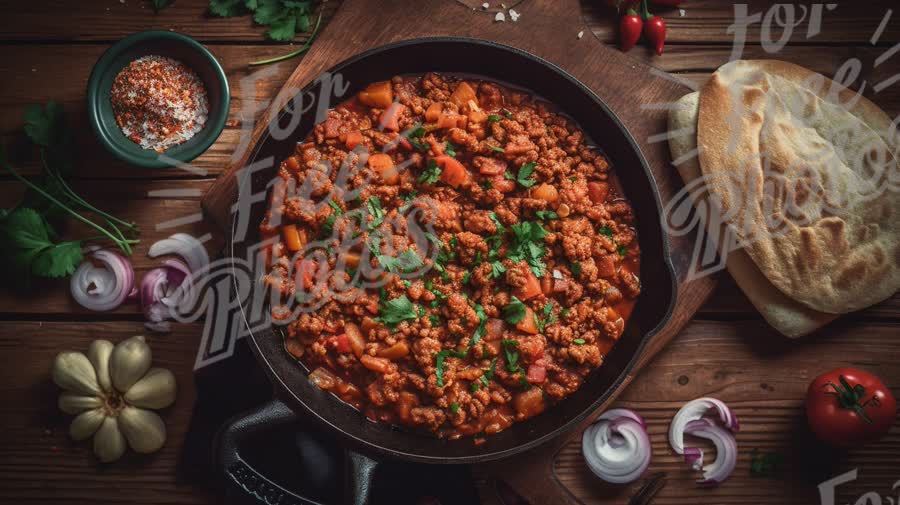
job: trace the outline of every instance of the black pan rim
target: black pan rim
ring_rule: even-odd
[[[663,230],[661,245],[663,256],[661,260],[669,277],[671,296],[663,316],[655,327],[645,332],[629,360],[613,383],[578,415],[571,418],[550,432],[513,447],[492,452],[452,457],[435,457],[392,450],[349,433],[308,407],[303,399],[283,380],[257,342],[256,337],[252,332],[248,335],[254,353],[275,387],[275,398],[288,398],[292,408],[301,407],[305,413],[312,415],[318,423],[336,432],[344,439],[367,452],[390,458],[429,464],[464,464],[479,463],[506,458],[544,444],[570,431],[592,414],[618,390],[631,372],[649,341],[670,321],[677,299],[677,287],[675,271],[671,261],[671,253],[667,236]],[[373,55],[411,45],[430,44],[468,44],[497,49],[515,54],[547,68],[576,87],[587,96],[611,119],[613,123],[624,135],[639,160],[643,174],[651,188],[657,215],[662,216],[662,206],[658,186],[641,148],[619,118],[596,93],[560,67],[540,57],[521,49],[491,41],[465,37],[426,37],[395,42],[367,50],[342,61],[324,72],[334,73]],[[262,137],[256,143],[247,162],[256,159],[266,137]],[[227,239],[230,256],[235,257],[233,233]],[[248,324],[243,302],[238,307],[244,324]],[[280,118],[287,113],[283,107],[276,118]],[[232,218],[232,232],[237,223]],[[310,83],[297,92],[302,93]]]

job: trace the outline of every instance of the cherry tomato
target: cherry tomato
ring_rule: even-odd
[[[849,448],[879,439],[889,431],[896,417],[896,401],[890,390],[875,376],[867,372],[851,368],[840,368],[824,374],[815,379],[809,386],[806,397],[806,410],[809,423],[812,430],[820,440],[832,446]]]

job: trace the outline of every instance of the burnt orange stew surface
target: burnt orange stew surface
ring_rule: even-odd
[[[311,370],[310,381],[359,409],[372,420],[425,430],[446,438],[474,435],[476,442],[537,414],[577,390],[619,339],[640,289],[638,246],[631,205],[622,196],[609,162],[578,126],[549,104],[520,91],[477,79],[428,74],[375,83],[333,110],[281,165],[260,235],[271,240],[265,281],[280,300],[272,309],[273,319],[285,325],[285,349]],[[294,310],[301,301],[309,310]]]

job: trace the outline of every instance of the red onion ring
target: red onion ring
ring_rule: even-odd
[[[163,262],[164,266],[152,270],[145,274],[141,282],[140,291],[141,302],[147,323],[145,325],[148,329],[159,332],[170,332],[170,326],[167,321],[173,316],[173,312],[185,295],[192,290],[191,272],[186,264],[180,260],[168,259]]]
[[[669,431],[669,442],[675,452],[684,456],[685,460],[698,470],[703,470],[705,477],[697,482],[704,484],[715,485],[725,480],[733,472],[737,456],[737,444],[733,434],[739,430],[739,422],[731,410],[722,401],[712,398],[700,398],[686,403],[673,418]],[[684,446],[684,433],[709,439],[715,443],[717,450],[717,460],[711,465],[703,468],[703,451],[698,448]],[[718,413],[722,426],[717,425],[714,421],[703,416],[711,409],[715,409]]]
[[[651,445],[644,420],[637,414],[626,409],[612,409],[601,415],[596,422],[585,430],[582,441],[582,452],[589,467],[598,477],[607,482],[621,484],[632,482],[638,479],[648,468],[651,458]]]
[[[128,297],[134,286],[134,272],[130,263],[126,258],[115,252],[103,249],[93,249],[90,254],[92,258],[103,266],[96,266],[93,261],[87,260],[81,263],[72,276],[70,283],[70,291],[76,302],[87,309],[97,311],[108,311],[119,307]]]

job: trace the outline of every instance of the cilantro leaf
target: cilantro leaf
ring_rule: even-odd
[[[29,272],[35,275],[54,278],[71,274],[83,259],[82,246],[81,241],[69,241],[55,244],[50,238],[54,234],[44,218],[33,209],[21,207],[7,214],[0,224],[0,244],[2,244],[2,253],[10,263],[10,267],[17,276]]]
[[[151,2],[154,9],[157,12],[162,9],[168,6],[173,1],[171,0],[152,0]]]
[[[604,225],[598,231],[600,234],[609,238],[612,238],[614,234],[613,233],[613,232],[609,227]]]
[[[487,117],[489,123],[493,123],[498,122],[502,120],[501,116],[494,114],[492,114]]]
[[[376,256],[379,264],[388,271],[394,273],[408,273],[423,267],[424,264],[417,252],[411,249],[407,249],[396,257],[380,254]]]
[[[435,372],[437,380],[437,387],[444,387],[444,363],[447,357],[450,356],[462,359],[466,358],[466,353],[453,350],[443,350],[435,354],[436,361],[435,366]]]
[[[501,147],[490,145],[489,144],[490,149],[496,152],[503,153],[505,153],[505,149]]]
[[[517,183],[525,188],[529,188],[535,185],[536,181],[532,177],[536,163],[530,162],[521,166],[518,171],[516,178]]]
[[[553,220],[560,219],[558,215],[555,211],[549,210],[539,210],[534,213],[538,218],[545,221],[549,220]]]
[[[510,248],[507,252],[507,258],[516,261],[520,261],[524,260],[530,267],[533,273],[539,278],[544,276],[546,270],[546,266],[543,261],[543,256],[546,255],[546,248],[543,243],[543,239],[549,234],[539,222],[532,222],[524,221],[511,226],[513,233],[513,242]]]
[[[510,340],[502,340],[501,343],[503,348],[507,363],[506,367],[509,372],[514,373],[522,370],[518,363],[519,355],[514,349],[518,348],[518,342]]]
[[[419,315],[413,302],[408,299],[406,295],[401,296],[387,301],[379,308],[379,315],[375,320],[389,326],[394,326],[403,321],[417,319]]]
[[[268,23],[259,23],[262,24],[267,24],[269,27],[267,34],[272,40],[285,42],[293,39],[296,34],[296,18],[292,15],[288,14],[280,17]]]
[[[416,181],[421,184],[433,184],[438,181],[442,171],[435,160],[429,159],[426,169],[422,173]]]
[[[449,141],[445,141],[445,147],[444,152],[448,155],[455,158],[457,156],[456,147],[456,146]]]
[[[513,295],[511,303],[502,308],[502,313],[505,320],[511,324],[517,324],[525,317],[526,311],[526,307],[524,303]]]
[[[82,245],[80,241],[68,241],[57,244],[53,244],[36,255],[31,266],[32,273],[43,277],[57,278],[71,275],[83,260]]]

